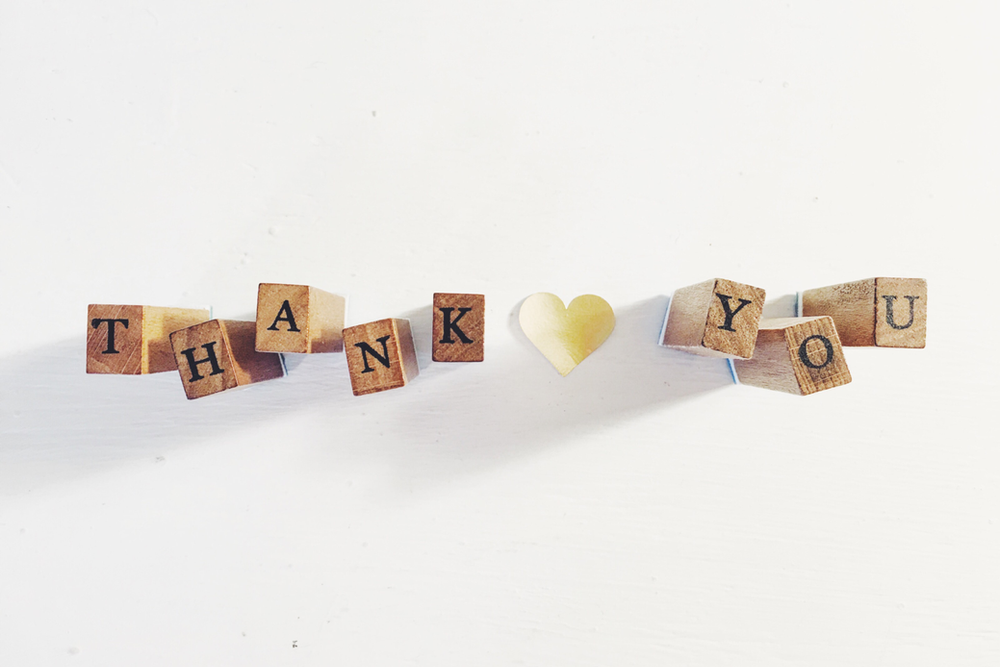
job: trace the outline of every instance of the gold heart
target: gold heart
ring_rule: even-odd
[[[576,296],[567,308],[558,296],[548,293],[536,293],[524,300],[519,311],[519,323],[526,336],[554,366],[561,375],[566,376],[581,362],[602,344],[612,332],[615,326],[615,318],[612,308],[603,298],[593,295]]]

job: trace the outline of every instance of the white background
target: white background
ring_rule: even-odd
[[[1000,479],[996,412],[998,105],[994,3],[860,2],[432,2],[50,2],[6,0],[0,7],[0,562],[0,665],[996,665],[1000,659]],[[397,315],[412,318],[423,371],[408,388],[353,398],[342,354],[292,358],[287,378],[188,402],[177,376],[88,376],[84,372],[87,303],[213,306],[218,317],[251,319],[258,282],[299,282],[350,296],[349,324]],[[853,384],[804,398],[731,385],[724,363],[656,347],[656,337],[670,291],[717,275],[766,288],[778,315],[796,290],[878,275],[927,277],[931,317],[926,350],[848,349]],[[601,295],[614,306],[619,325],[606,344],[564,379],[521,334],[514,316],[520,300],[536,291]],[[488,309],[486,362],[480,364],[430,363],[430,304],[433,291],[485,292]]]

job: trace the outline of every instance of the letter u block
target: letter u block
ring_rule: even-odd
[[[87,327],[87,355],[86,372],[100,374],[144,374],[171,371],[177,368],[168,336],[174,331],[208,320],[211,313],[207,310],[128,305],[90,304],[88,308]]]
[[[254,347],[256,324],[252,322],[221,320],[216,319],[173,332],[170,339],[177,366],[188,399],[195,399],[233,388],[284,376],[284,368],[279,354],[257,352]]]
[[[740,383],[800,395],[806,395],[850,383],[851,377],[833,320],[829,317],[761,319],[753,358],[749,360],[733,360],[734,372]]]
[[[801,293],[799,299],[801,314],[805,316],[827,315],[833,318],[844,346],[869,346],[911,348],[925,348],[927,308],[927,284],[923,278],[891,278],[879,277],[807,290]]]
[[[344,297],[320,290],[311,286],[261,283],[258,290],[255,350],[264,352],[320,353],[341,351],[343,345],[342,331],[344,327],[346,302]]]
[[[401,387],[418,375],[419,371],[409,320],[391,318],[343,329],[344,345],[354,396],[358,396]]]
[[[660,345],[704,356],[740,359],[752,358],[765,297],[765,290],[745,284],[723,279],[713,279],[708,281],[676,290],[671,299],[661,333]]]
[[[484,360],[485,295],[478,294],[434,293],[433,298],[432,331],[433,335],[432,358],[434,362],[480,362]]]

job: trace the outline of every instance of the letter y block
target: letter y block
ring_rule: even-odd
[[[799,295],[801,314],[805,316],[827,315],[833,318],[844,346],[868,346],[914,348],[925,348],[927,311],[927,284],[923,278],[888,278],[881,277],[807,290]]]
[[[740,359],[752,358],[765,297],[765,290],[745,284],[723,279],[714,279],[676,290],[672,296],[661,334],[660,345],[704,356]]]
[[[169,333],[207,320],[211,317],[208,310],[125,305],[92,304],[88,306],[87,327],[87,355],[86,372],[100,374],[145,374],[176,370],[175,359],[170,345]]]
[[[284,376],[284,368],[279,354],[257,352],[254,348],[256,322],[248,322],[217,319],[176,331],[169,336],[179,372],[188,399],[195,399],[233,388]]]
[[[342,297],[310,286],[261,283],[258,290],[255,349],[260,352],[318,353],[340,351],[343,346],[342,331],[344,327],[346,300]]]
[[[343,332],[345,352],[354,395],[358,396],[401,387],[418,375],[419,371],[409,320],[391,318],[346,328]]]

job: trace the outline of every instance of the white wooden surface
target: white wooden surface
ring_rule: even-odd
[[[990,3],[430,3],[18,2],[0,4],[0,286],[5,324],[0,330],[0,665],[996,665],[1000,659],[996,303],[998,106],[996,18]],[[407,389],[354,399],[341,355],[295,358],[287,378],[189,403],[176,376],[114,377],[84,375],[85,308],[89,302],[214,306],[217,317],[249,317],[261,281],[306,283],[350,296],[350,324],[394,315],[412,318],[423,369]],[[765,287],[780,313],[794,290],[876,275],[922,276],[930,282],[930,327],[926,351],[848,349],[854,384],[803,399],[730,384],[724,363],[656,347],[667,293],[716,275]],[[519,301],[535,291],[603,295],[618,313],[618,327],[605,346],[563,380],[527,342],[512,319]],[[433,291],[481,291],[488,297],[487,361],[474,366],[430,363],[429,307]]]

